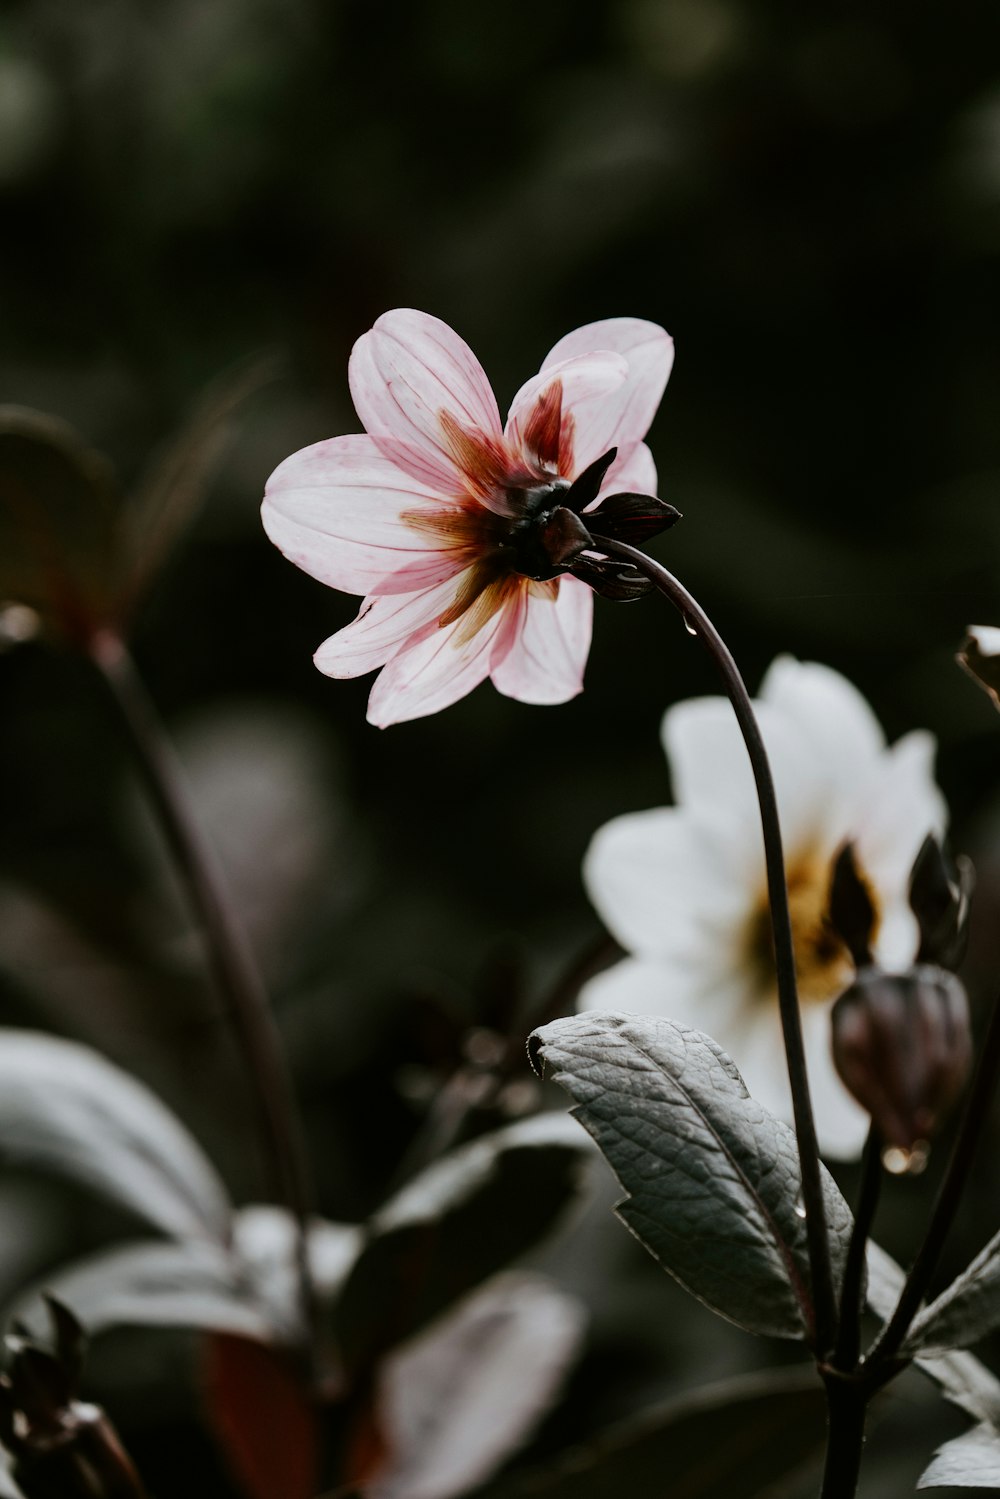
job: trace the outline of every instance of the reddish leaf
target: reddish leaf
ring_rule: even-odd
[[[289,1357],[282,1352],[236,1336],[218,1333],[205,1340],[203,1371],[206,1404],[210,1424],[232,1470],[249,1499],[313,1499],[319,1489],[320,1440],[318,1416]]]

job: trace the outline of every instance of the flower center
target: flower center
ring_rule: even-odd
[[[787,887],[799,993],[804,1002],[827,1002],[838,996],[853,981],[854,967],[847,949],[830,923],[828,915],[832,860],[813,849],[807,849],[789,857],[787,864]],[[774,952],[768,896],[765,888],[755,903],[745,934],[745,960],[750,971],[756,976],[758,993],[769,998],[775,993]]]
[[[568,479],[556,478],[547,482],[527,487],[508,488],[506,494],[513,516],[503,544],[504,551],[508,553],[510,569],[523,576],[540,581],[551,580],[565,569],[552,564],[545,542],[544,532],[561,500],[570,487]]]

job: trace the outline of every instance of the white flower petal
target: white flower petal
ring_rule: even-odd
[[[671,959],[702,969],[706,952],[725,945],[728,933],[731,952],[738,955],[737,934],[747,918],[755,893],[724,829],[675,808],[662,808],[615,818],[596,833],[584,859],[583,876],[590,899],[613,935],[627,949],[641,956]]]
[[[498,639],[490,674],[495,687],[507,696],[526,703],[551,704],[565,702],[580,692],[592,634],[593,594],[587,586],[570,576],[560,578],[555,600],[548,592],[528,586],[521,589],[516,612],[512,610],[502,639]]]
[[[680,806],[730,820],[743,838],[748,827],[755,827],[756,846],[762,849],[756,791],[745,743],[728,699],[711,697],[685,701],[666,711],[661,732],[670,764],[675,799]],[[772,770],[786,852],[806,847],[816,842],[829,814],[829,796],[823,770],[807,750],[797,726],[769,704],[759,703],[754,706]]]
[[[902,738],[878,760],[866,782],[854,832],[860,863],[879,889],[905,893],[917,853],[929,832],[942,838],[947,822],[947,808],[933,778],[933,764],[936,748],[935,738],[925,731],[913,731]]]
[[[824,774],[849,796],[865,778],[885,747],[885,737],[872,709],[857,688],[839,673],[820,663],[798,661],[789,656],[780,656],[770,667],[761,686],[760,699],[782,714],[797,727],[809,749],[824,768]]]

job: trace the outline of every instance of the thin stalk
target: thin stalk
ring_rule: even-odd
[[[626,560],[642,572],[677,609],[712,657],[732,705],[747,749],[756,785],[763,836],[781,1023],[787,1060],[799,1157],[815,1315],[816,1349],[822,1358],[829,1353],[835,1336],[836,1312],[818,1146],[809,1090],[798,998],[795,961],[777,802],[768,758],[751,700],[733,656],[706,613],[681,583],[661,565],[631,545],[601,538],[600,550]]]
[[[866,1247],[879,1198],[882,1179],[881,1141],[873,1125],[867,1137],[862,1158],[860,1187],[842,1285],[837,1342],[832,1363],[837,1370],[847,1372],[853,1370],[857,1364],[860,1351],[860,1328],[863,1297],[862,1288],[866,1258]]]
[[[192,815],[180,767],[124,641],[108,629],[92,637],[88,655],[101,674],[115,702],[135,760],[202,928],[217,986],[226,1000],[233,1035],[244,1062],[256,1110],[258,1131],[273,1180],[275,1195],[288,1209],[297,1224],[297,1264],[302,1314],[315,1352],[317,1304],[308,1258],[309,1183],[297,1111],[281,1041],[263,982],[239,920],[231,904],[223,876]]]
[[[875,1374],[897,1355],[928,1288],[970,1171],[974,1154],[991,1102],[1000,1068],[1000,1000],[993,1007],[976,1070],[947,1168],[939,1189],[925,1237],[906,1280],[893,1316],[873,1346],[864,1366]]]
[[[857,1491],[864,1441],[867,1401],[865,1393],[851,1383],[839,1380],[834,1373],[826,1378],[828,1429],[826,1455],[820,1499],[853,1499]]]

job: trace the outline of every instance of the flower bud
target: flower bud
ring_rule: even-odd
[[[861,968],[853,985],[839,998],[832,1010],[833,1052],[836,1068],[846,1087],[869,1114],[885,1148],[901,1152],[905,1164],[921,1144],[927,1144],[963,1087],[971,1065],[972,1051],[968,1004],[964,988],[954,974],[935,966],[921,963],[905,974],[891,974],[873,966]]]

